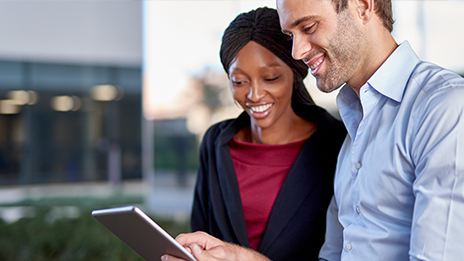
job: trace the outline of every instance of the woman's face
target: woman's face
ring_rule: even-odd
[[[291,107],[291,100],[294,78],[291,68],[270,51],[254,41],[249,41],[237,54],[229,68],[229,75],[231,87],[234,98],[251,117],[251,121],[259,127],[264,129],[274,126],[285,118],[289,119],[293,111]]]

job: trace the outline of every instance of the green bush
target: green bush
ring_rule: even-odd
[[[43,202],[33,204],[29,203],[25,204],[31,206],[36,214],[32,217],[24,217],[12,223],[7,223],[0,219],[0,260],[29,260],[33,261],[50,260],[143,260],[143,259],[90,215],[92,209],[107,207],[113,207],[108,205],[97,204],[93,207],[88,205],[84,206],[78,206],[80,215],[76,218],[68,218],[50,219],[50,214],[54,206],[48,205]],[[156,218],[157,222],[169,233],[174,236],[180,233],[189,231],[189,226],[188,222],[178,222],[164,218]],[[56,203],[59,201],[52,201],[50,201]]]

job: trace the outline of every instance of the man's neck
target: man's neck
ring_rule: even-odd
[[[374,33],[370,35],[370,39],[372,39],[369,44],[365,61],[360,65],[359,72],[346,83],[353,88],[358,95],[359,96],[360,89],[382,65],[394,51],[398,46],[398,45],[390,33],[384,33],[374,34]]]

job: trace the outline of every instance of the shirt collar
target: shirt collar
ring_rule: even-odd
[[[409,78],[419,61],[419,59],[411,47],[407,40],[399,45],[396,49],[373,75],[368,81],[371,87],[375,89],[380,93],[385,96],[398,102],[401,102]]]
[[[369,86],[369,88],[373,88],[378,93],[397,102],[401,102],[403,97],[406,86],[410,76],[418,63],[419,59],[407,41],[405,41],[398,46],[395,50],[372,76],[365,85]],[[341,89],[337,97],[337,105],[339,109],[341,117],[351,138],[354,139],[356,134],[357,127],[362,119],[362,107],[360,103],[359,98],[355,91],[349,86],[345,84]]]
[[[342,120],[345,126],[350,137],[354,140],[356,134],[357,126],[360,121],[362,116],[360,102],[359,104],[359,99],[355,91],[349,86],[345,84],[340,91],[336,99],[340,114]]]

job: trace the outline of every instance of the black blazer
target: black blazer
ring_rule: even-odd
[[[318,124],[316,132],[307,140],[289,173],[275,201],[258,251],[273,260],[318,260],[318,253],[324,241],[326,217],[326,211],[333,194],[333,180],[338,152],[346,135],[346,131],[342,123],[334,118],[323,109],[316,106],[309,106],[302,117]],[[238,184],[229,148],[228,143],[240,129],[250,125],[250,117],[244,112],[237,119],[224,121],[214,125],[207,131],[203,139],[200,150],[200,163],[194,195],[194,200],[191,219],[191,231],[204,231],[225,241],[249,247],[249,243],[244,218]]]

